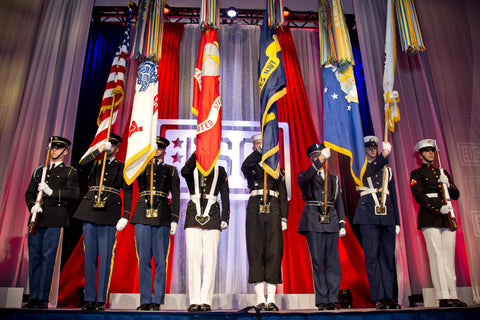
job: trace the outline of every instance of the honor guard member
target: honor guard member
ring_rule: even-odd
[[[457,200],[460,194],[449,173],[445,169],[443,174],[434,164],[435,153],[437,149],[435,140],[429,139],[425,139],[418,142],[415,147],[423,166],[411,172],[411,191],[416,201],[419,205],[418,213],[417,228],[423,232],[429,261],[432,281],[436,296],[439,301],[439,307],[466,307],[467,305],[458,299],[456,288],[455,255],[456,231],[451,231],[448,226],[446,217],[449,213],[451,208],[443,202],[442,185],[445,183],[448,187],[448,192],[451,199]]]
[[[27,206],[31,213],[37,215],[36,233],[28,235],[29,269],[29,279],[30,299],[23,308],[43,309],[48,308],[48,304],[58,246],[63,232],[63,228],[68,226],[70,222],[68,208],[70,202],[78,199],[80,193],[79,182],[76,170],[72,167],[65,165],[64,160],[68,152],[68,147],[71,143],[68,139],[58,136],[52,136],[49,152],[50,160],[44,182],[42,182],[43,167],[39,167],[34,171],[25,195]],[[43,199],[40,204],[35,201],[40,190],[43,194]]]
[[[87,311],[104,310],[112,272],[115,250],[116,232],[124,229],[128,222],[130,214],[132,198],[132,187],[127,184],[123,178],[124,164],[116,159],[119,145],[122,140],[120,136],[112,133],[109,142],[102,143],[99,147],[81,159],[79,165],[89,171],[89,190],[81,202],[74,215],[75,218],[83,221],[83,237],[85,257],[84,263],[85,275],[85,293],[84,297],[85,303],[82,309]],[[102,164],[104,157],[103,152],[107,152],[106,162]],[[120,194],[123,189],[123,212],[122,209],[122,199]],[[101,186],[103,191],[98,192]],[[98,270],[98,284],[97,281],[97,268]],[[95,161],[100,156],[101,160]]]
[[[393,290],[395,279],[395,239],[400,230],[400,224],[394,180],[391,168],[386,167],[386,171],[382,171],[388,163],[388,156],[391,151],[391,144],[384,141],[382,153],[378,156],[378,138],[374,136],[365,136],[364,140],[367,159],[367,164],[363,178],[363,187],[356,187],[360,194],[354,217],[353,223],[359,225],[361,235],[368,281],[372,300],[376,302],[376,309],[401,309],[400,305],[393,299]],[[385,202],[382,201],[382,189],[384,177],[386,179]]]
[[[180,202],[180,181],[176,168],[163,162],[166,147],[171,143],[165,138],[156,136],[157,149],[153,161],[149,163],[137,179],[139,191],[139,197],[131,222],[135,227],[135,238],[138,262],[140,297],[140,305],[136,310],[160,310],[160,305],[164,303],[166,284],[167,259],[170,236],[175,234],[179,216]],[[153,282],[153,295],[152,292],[152,281],[151,262],[152,256],[155,262],[155,274]],[[167,197],[171,194],[171,200]]]
[[[266,201],[264,201],[264,171],[261,164],[262,152],[262,137],[260,133],[251,137],[254,151],[243,161],[241,169],[250,190],[250,197],[247,204],[246,227],[246,234],[247,252],[249,264],[249,277],[248,282],[254,284],[256,296],[256,305],[259,310],[275,311],[279,310],[275,300],[276,288],[277,284],[282,283],[281,270],[281,265],[283,253],[283,238],[282,231],[287,229],[288,207],[287,190],[283,170],[280,170],[279,177],[275,179],[267,174]],[[267,287],[267,299],[265,299],[264,281]]]
[[[189,295],[190,304],[188,312],[201,312],[210,311],[213,298],[217,257],[217,251],[220,235],[220,231],[228,227],[230,211],[228,177],[224,167],[216,165],[208,176],[203,176],[196,167],[196,153],[194,152],[181,170],[181,175],[185,178],[190,194],[190,200],[187,205],[185,221],[185,236],[187,260]],[[222,206],[221,210],[217,199],[220,192]],[[203,276],[202,273],[202,259],[203,261]]]
[[[338,245],[338,238],[346,234],[344,207],[337,176],[329,174],[327,182],[327,208],[325,212],[325,176],[324,163],[330,156],[330,149],[319,143],[310,146],[306,152],[312,164],[307,170],[299,173],[298,182],[305,203],[299,223],[297,232],[305,236],[311,258],[315,293],[315,304],[319,310],[339,310],[338,301],[341,279],[341,269]]]

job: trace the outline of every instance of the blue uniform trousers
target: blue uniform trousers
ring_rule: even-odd
[[[166,285],[166,260],[169,249],[169,244],[170,226],[158,226],[139,224],[135,224],[135,237],[137,254],[139,265],[139,277],[140,299],[140,304],[149,304],[151,303],[164,304]],[[152,292],[152,284],[151,261],[153,256],[155,263],[155,272],[153,288],[153,295]]]
[[[360,224],[360,229],[365,259],[366,270],[370,288],[371,298],[374,302],[383,299],[389,299],[393,298],[393,292],[395,265],[394,261],[395,247],[395,225],[376,225]]]
[[[338,245],[338,232],[332,233],[307,231],[305,234],[312,264],[315,296],[315,301],[316,307],[322,303],[327,303],[338,302],[338,297],[341,280],[341,269]]]
[[[114,258],[115,243],[116,237],[116,227],[111,225],[100,225],[85,221],[83,224],[83,237],[85,256],[85,260],[84,264],[85,270],[85,301],[105,303],[108,292]],[[97,266],[98,268],[98,291],[97,288]]]
[[[35,299],[43,301],[48,301],[51,287],[56,258],[60,237],[64,229],[60,227],[37,227],[35,235],[28,234],[29,266],[29,278],[30,300]]]

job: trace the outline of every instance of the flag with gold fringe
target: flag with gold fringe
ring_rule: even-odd
[[[402,50],[411,54],[413,54],[419,51],[422,52],[426,50],[424,45],[422,36],[413,0],[396,0],[395,2],[397,18],[399,30],[399,34],[402,46]]]
[[[125,77],[126,71],[128,50],[130,43],[130,15],[128,11],[127,16],[127,26],[124,33],[124,37],[115,54],[112,64],[103,96],[97,121],[98,128],[95,136],[89,148],[81,158],[80,161],[90,154],[103,143],[105,143],[110,136],[112,127],[116,121],[119,106],[124,96]]]
[[[215,28],[218,24],[218,11],[217,0],[202,0],[201,15],[199,24],[199,28],[203,30],[200,42],[196,68],[194,74],[194,81],[192,111],[197,117],[196,148],[197,161],[196,165],[199,171],[206,177],[214,167],[220,155],[221,138],[222,128],[221,123],[222,109],[219,91],[219,82],[220,64],[219,45],[217,39],[217,31]]]
[[[164,15],[165,0],[139,0],[137,17],[130,59],[141,60],[145,58],[157,62],[161,57],[161,52],[163,35]]]
[[[280,44],[276,32],[275,26],[279,26],[283,18],[278,16],[278,14],[283,16],[283,6],[282,1],[269,0],[261,29],[260,39],[259,66],[258,68],[259,78],[258,82],[260,90],[261,116],[261,122],[263,143],[262,154],[262,164],[264,171],[276,179],[279,173],[279,159],[278,126],[277,105],[276,101],[283,97],[286,93],[286,77]]]
[[[383,85],[385,108],[385,125],[391,132],[395,132],[395,123],[400,120],[400,115],[398,107],[399,97],[398,92],[393,90],[396,61],[396,47],[395,26],[394,9],[393,11],[394,0],[387,0],[387,18],[386,23],[385,46],[385,55],[383,79]]]
[[[348,31],[346,27],[343,11],[340,0],[319,0],[319,26],[323,83],[324,133],[324,142],[325,146],[349,157],[351,173],[356,184],[361,186],[367,162],[363,140],[363,131],[355,79],[353,69],[353,58]]]

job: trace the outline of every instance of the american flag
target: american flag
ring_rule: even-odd
[[[103,97],[97,122],[98,128],[95,136],[89,148],[79,161],[81,161],[88,155],[96,149],[103,143],[106,142],[107,136],[109,133],[109,120],[113,103],[113,114],[111,128],[115,122],[118,112],[118,107],[124,96],[124,83],[125,79],[127,58],[130,39],[130,23],[127,23],[127,28],[122,42],[117,49],[115,56],[113,60]]]

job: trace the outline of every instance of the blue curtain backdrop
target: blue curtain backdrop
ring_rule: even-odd
[[[124,25],[117,25],[101,23],[91,23],[88,40],[80,92],[73,143],[75,147],[72,150],[71,165],[78,169],[78,164],[79,160],[83,154],[88,148],[94,137],[97,129],[96,120],[99,112],[102,99],[112,62],[117,48],[123,36],[125,29]],[[62,259],[62,267],[69,257],[76,245],[82,233],[82,222],[75,219],[71,219],[71,226],[64,235]],[[79,169],[79,174],[81,181],[82,195],[81,199],[86,192],[88,187],[88,172],[83,172]],[[76,203],[73,209],[77,208],[78,203]]]

